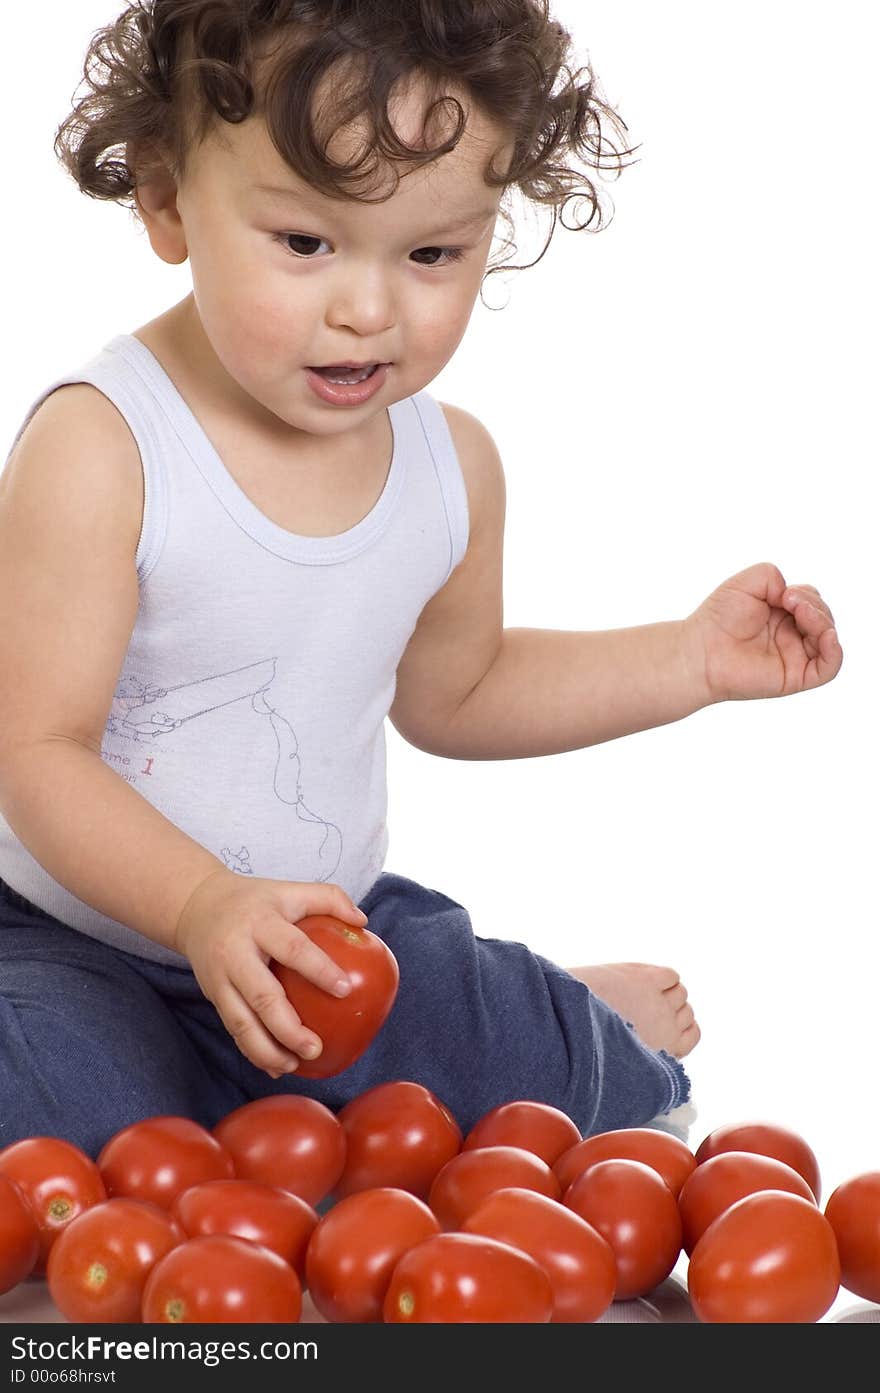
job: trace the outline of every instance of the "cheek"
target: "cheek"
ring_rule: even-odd
[[[411,307],[407,325],[409,335],[432,356],[451,353],[460,341],[467,326],[474,303],[474,296],[469,290],[457,288],[446,294],[436,293],[429,297],[423,297]]]

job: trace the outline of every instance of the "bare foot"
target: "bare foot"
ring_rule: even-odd
[[[634,1026],[637,1033],[648,1046],[656,1050],[662,1049],[679,1058],[688,1054],[699,1041],[701,1032],[687,998],[687,991],[675,969],[643,963],[617,963],[567,969],[571,974],[586,984],[594,994],[603,1000]]]

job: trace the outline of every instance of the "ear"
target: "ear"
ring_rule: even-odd
[[[178,265],[186,261],[188,256],[184,226],[177,207],[177,183],[163,159],[155,155],[148,163],[127,149],[126,163],[135,173],[134,197],[153,249],[159,258],[169,264]]]

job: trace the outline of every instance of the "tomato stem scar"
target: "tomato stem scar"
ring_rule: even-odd
[[[398,1301],[398,1307],[401,1314],[409,1318],[413,1314],[415,1307],[415,1301],[413,1293],[409,1290],[404,1290],[399,1294]]]
[[[71,1200],[67,1196],[57,1195],[52,1197],[47,1206],[47,1213],[49,1218],[55,1221],[63,1221],[68,1218],[73,1208]]]
[[[174,1323],[182,1321],[185,1313],[185,1302],[180,1298],[173,1298],[166,1303],[165,1312],[170,1322]]]
[[[90,1287],[98,1289],[104,1285],[108,1275],[107,1269],[102,1263],[95,1261],[90,1266],[87,1273],[87,1283]]]

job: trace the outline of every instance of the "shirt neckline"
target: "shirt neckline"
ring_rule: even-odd
[[[405,452],[400,446],[407,400],[389,405],[388,414],[393,436],[391,461],[382,491],[370,511],[350,529],[335,535],[317,537],[293,533],[275,522],[260,510],[235,480],[195,415],[153,352],[134,335],[125,333],[115,337],[105,345],[105,351],[119,354],[134,368],[156,397],[206,482],[229,514],[246,533],[271,552],[288,560],[308,564],[330,564],[348,559],[368,548],[387,527],[401,491],[405,469]]]

